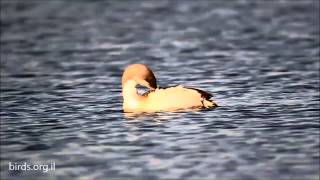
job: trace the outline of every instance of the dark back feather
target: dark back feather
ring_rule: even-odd
[[[201,94],[201,97],[207,100],[208,100],[213,97],[213,95],[209,93],[199,89],[186,87],[187,89],[191,89],[196,91]]]
[[[187,87],[183,87],[189,89],[194,90],[201,94],[201,97],[207,100],[211,99],[213,96],[213,95],[209,93],[199,89]],[[149,90],[151,91],[148,91],[141,95],[143,96],[147,96],[152,92],[154,92],[154,90]],[[170,86],[168,87],[158,87],[158,89],[165,89],[173,87],[177,87],[175,86]]]

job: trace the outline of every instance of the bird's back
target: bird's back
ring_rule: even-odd
[[[158,110],[173,110],[189,108],[198,107],[210,107],[215,105],[215,103],[214,102],[210,100],[211,96],[212,95],[201,90],[190,88],[186,88],[182,86],[177,86],[175,87],[163,88],[159,88],[146,94],[146,102],[145,104],[147,109]]]

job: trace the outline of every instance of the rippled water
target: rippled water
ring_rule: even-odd
[[[95,1],[90,3],[86,1],[39,1],[1,0],[1,177],[5,179],[92,179],[128,179],[132,180],[151,179],[199,179],[203,180],[224,179],[229,180],[272,179],[285,180],[319,179],[319,28],[319,4],[318,0],[254,1],[186,1],[182,2],[162,1]],[[196,87],[213,93],[220,107],[210,111],[144,114],[138,115],[124,114],[121,108],[122,104],[120,80],[123,68],[130,63],[146,63],[154,70],[160,86],[180,84]],[[56,170],[46,173],[39,171],[8,171],[8,162],[26,162],[33,164],[56,162]]]

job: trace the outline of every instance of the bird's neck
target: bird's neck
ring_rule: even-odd
[[[124,108],[135,109],[139,108],[139,105],[142,98],[142,96],[138,94],[136,87],[137,83],[133,80],[128,80],[128,81],[124,83],[122,89],[122,94],[124,103]]]

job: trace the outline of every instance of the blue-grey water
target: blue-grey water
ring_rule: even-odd
[[[1,0],[1,179],[94,179],[155,180],[159,179],[204,180],[290,180],[319,180],[319,107],[319,0],[265,0],[253,1],[245,0],[231,1],[215,0],[193,1],[119,1]],[[181,84],[198,88],[211,92],[220,107],[212,110],[190,111],[133,115],[122,112],[121,86],[120,81],[123,68],[130,63],[145,63],[154,71],[160,86]],[[9,163],[45,164],[55,161],[56,169],[47,173],[40,171],[9,170]]]

